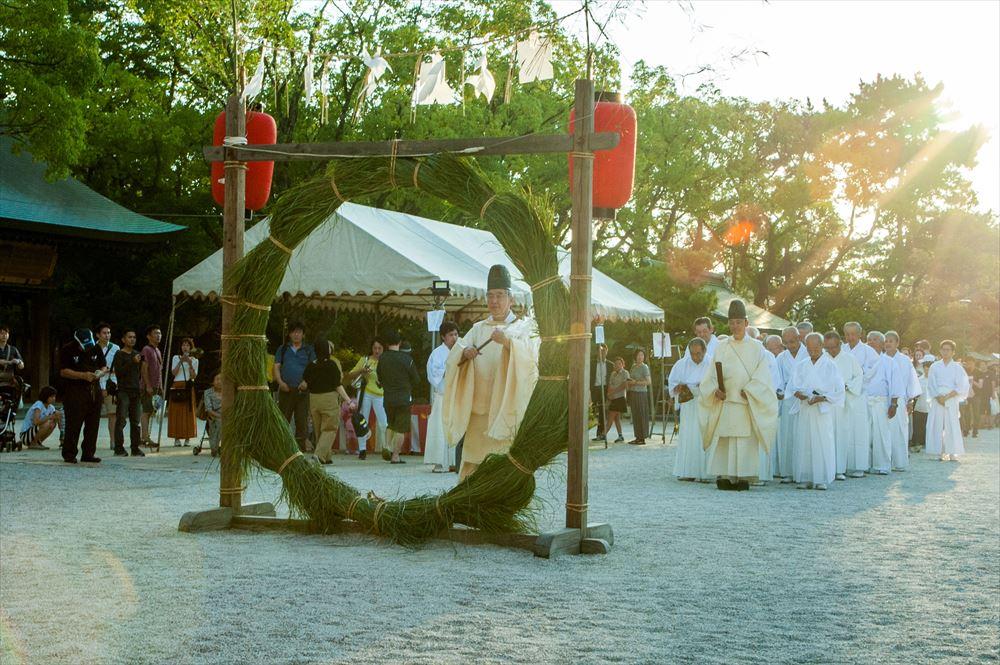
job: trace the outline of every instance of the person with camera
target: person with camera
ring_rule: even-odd
[[[181,340],[180,353],[171,358],[171,374],[172,380],[169,392],[168,413],[168,436],[173,438],[175,447],[190,445],[190,439],[198,437],[196,414],[195,380],[198,374],[199,361],[193,354],[195,347],[193,339],[186,337]]]
[[[97,343],[91,330],[87,328],[80,328],[74,332],[73,340],[61,348],[60,355],[60,376],[64,381],[62,392],[66,419],[66,432],[62,447],[62,458],[66,463],[76,464],[78,452],[82,452],[79,462],[100,463],[101,459],[95,455],[103,401],[99,380],[108,373],[103,352]],[[78,450],[81,432],[83,436],[82,444]]]
[[[23,370],[25,366],[21,355],[18,349],[9,343],[10,330],[8,326],[0,324],[0,388],[7,388],[13,400],[15,411],[20,404],[21,390],[21,384],[15,372]]]

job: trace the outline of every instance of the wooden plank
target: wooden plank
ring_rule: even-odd
[[[604,523],[589,523],[587,529],[587,538],[600,539],[605,541],[610,545],[614,545],[614,539],[613,530],[610,524]]]
[[[274,517],[276,514],[274,505],[269,502],[254,502],[256,503],[245,504],[241,506],[239,515],[244,516],[267,516]]]
[[[183,514],[178,527],[179,531],[192,533],[227,529],[231,526],[235,512],[229,507],[220,507],[201,511],[194,511]]]
[[[242,478],[238,463],[231,459],[235,446],[227,445],[228,423],[232,423],[232,410],[235,399],[235,385],[231,377],[225,372],[229,355],[230,341],[228,337],[232,331],[235,307],[223,302],[221,317],[221,354],[223,371],[222,414],[222,433],[220,467],[220,505],[240,512],[242,493],[234,490],[241,486]],[[223,236],[223,293],[231,295],[234,291],[230,269],[244,256],[245,170],[242,164],[234,163],[225,169]],[[227,107],[226,132],[227,136],[246,136],[245,108],[236,94],[230,96]]]
[[[580,554],[609,554],[611,550],[611,545],[606,541],[602,539],[586,538],[580,541]]]
[[[256,531],[275,530],[286,530],[307,533],[317,533],[321,531],[310,520],[279,518],[271,516],[238,514],[233,517],[231,527]]]
[[[525,534],[509,533],[499,534],[483,532],[477,529],[456,527],[450,529],[439,538],[450,541],[470,545],[490,544],[500,546],[534,551],[538,537],[536,534]]]
[[[559,554],[580,554],[581,530],[573,528],[565,528],[555,531],[542,534],[537,538],[533,550],[536,557],[545,558],[551,558]]]
[[[567,153],[573,150],[574,138],[567,134],[550,135],[531,135],[514,137],[488,137],[465,139],[407,140],[368,142],[291,143],[267,145],[241,146],[230,148],[241,161],[306,161],[327,160],[339,157],[392,156],[395,143],[395,154],[400,157],[412,157],[449,152],[460,153],[472,156],[527,154]],[[616,147],[620,141],[620,135],[615,132],[604,132],[592,135],[590,143],[592,150],[606,150]],[[225,161],[226,149],[222,146],[205,146],[202,151],[208,162]]]
[[[588,427],[590,340],[581,336],[590,332],[591,277],[592,271],[592,227],[593,159],[580,156],[591,151],[594,126],[594,93],[593,80],[578,79],[575,88],[575,105],[571,225],[572,240],[570,286],[570,335],[575,337],[568,344],[569,364],[568,395],[569,418],[568,423],[566,528],[586,531],[587,522],[588,480]]]

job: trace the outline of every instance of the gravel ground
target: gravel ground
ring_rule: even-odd
[[[524,551],[436,542],[413,552],[360,536],[330,537],[232,531],[189,535],[175,530],[182,512],[215,505],[219,480],[210,458],[171,448],[145,459],[111,458],[98,468],[61,465],[56,451],[6,454],[0,458],[0,657],[2,663],[306,663],[633,662],[870,663],[875,662],[996,663],[1000,655],[1000,464],[997,429],[967,443],[970,452],[959,465],[916,458],[907,473],[838,482],[826,493],[773,485],[743,493],[718,492],[710,485],[679,483],[671,476],[675,447],[658,445],[593,450],[590,460],[591,520],[611,522],[617,539],[611,555],[536,559]],[[344,456],[329,468],[350,482],[389,497],[443,488],[455,480],[413,462],[402,468]],[[564,459],[538,476],[544,523],[559,524],[564,491]],[[273,476],[253,482],[247,500],[275,500],[277,485]]]

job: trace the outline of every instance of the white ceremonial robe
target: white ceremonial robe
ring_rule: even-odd
[[[517,320],[512,311],[505,321],[482,320],[476,323],[452,348],[448,356],[442,414],[446,438],[457,443],[464,435],[463,463],[478,465],[490,454],[506,452],[525,413],[538,376],[539,339],[534,321],[530,319]],[[485,345],[475,359],[460,364],[464,349],[483,345],[497,327],[503,329],[510,343],[509,347],[492,342]]]
[[[871,429],[871,420],[868,414],[868,386],[876,371],[879,355],[876,351],[861,340],[853,347],[845,343],[845,348],[858,362],[862,369],[863,375],[863,394],[865,398],[865,416],[863,424],[858,421],[859,433],[863,427],[865,445],[864,462],[857,470],[868,471],[871,467],[873,440]],[[857,457],[857,463],[861,464],[861,457]]]
[[[828,355],[822,354],[814,361],[810,358],[796,364],[788,395],[792,405],[791,409],[796,415],[797,438],[794,452],[795,464],[794,481],[801,483],[822,484],[829,485],[834,481],[836,472],[836,456],[834,411],[843,405],[845,389],[839,369]],[[806,401],[795,397],[795,393],[823,396],[828,400],[811,405]]]
[[[777,423],[777,401],[768,365],[761,352],[762,346],[750,338],[739,340],[729,338],[719,343],[712,361],[700,385],[700,414],[703,447],[707,450],[714,444],[716,449],[710,461],[709,471],[712,475],[725,477],[731,480],[757,479],[759,471],[760,447],[768,448],[773,440]],[[715,394],[718,384],[714,363],[721,363],[726,399],[719,402]]]
[[[887,473],[892,469],[892,453],[893,429],[899,430],[899,411],[905,412],[905,399],[906,389],[905,376],[902,372],[894,371],[893,359],[884,354],[880,354],[867,388],[869,423],[871,439],[871,471]],[[894,398],[897,403],[895,418],[890,419],[888,413],[889,408]]]
[[[708,473],[708,462],[714,449],[705,450],[703,446],[700,425],[700,409],[699,405],[700,385],[706,370],[711,364],[704,358],[701,363],[695,364],[688,355],[673,365],[668,378],[668,393],[675,398],[675,404],[680,414],[680,423],[677,448],[675,458],[674,475],[679,478],[693,478],[699,480],[715,478]],[[691,391],[693,398],[684,403],[677,402],[675,391],[681,385],[686,385]]]
[[[854,356],[842,347],[837,356],[831,358],[839,371],[845,388],[845,399],[843,405],[834,409],[836,456],[836,474],[844,474],[848,471],[864,471],[869,468],[868,423],[867,405],[863,391],[863,370]]]
[[[714,355],[716,349],[719,341],[716,335],[712,334],[706,345],[706,353],[703,362],[707,362],[711,360]],[[686,349],[683,358],[689,358],[689,350]]]
[[[797,353],[793,356],[789,349],[785,349],[777,358],[782,378],[782,383],[779,389],[785,397],[779,402],[780,406],[778,437],[779,446],[778,455],[778,465],[774,475],[789,479],[794,476],[794,452],[795,448],[797,411],[792,412],[791,393],[787,391],[793,376],[796,364],[808,358],[808,353],[804,345],[800,345]]]
[[[431,388],[432,406],[427,426],[424,458],[422,463],[439,465],[447,469],[455,465],[455,448],[452,447],[445,434],[442,415],[446,366],[449,350],[446,345],[440,344],[430,355],[427,362],[427,377]]]
[[[780,365],[778,361],[778,357],[765,349],[768,356],[770,356],[769,365],[772,377],[772,382],[775,387],[778,400],[779,414],[779,426],[776,430],[769,454],[769,480],[776,476],[780,477],[779,472],[780,468],[779,461],[780,423],[781,411],[783,407],[783,393],[784,381]]]
[[[960,420],[959,404],[967,397],[970,386],[969,377],[961,364],[953,360],[947,363],[939,359],[932,364],[928,373],[927,384],[929,404],[925,446],[926,453],[933,455],[961,455],[965,453]],[[953,391],[959,393],[941,405],[936,398],[945,395]]]
[[[890,430],[891,444],[890,465],[892,470],[904,471],[908,469],[909,439],[909,415],[905,406],[909,400],[919,395],[919,382],[911,361],[905,354],[897,351],[895,355],[891,356],[893,379],[898,381],[903,387],[903,393],[895,417],[890,420]]]

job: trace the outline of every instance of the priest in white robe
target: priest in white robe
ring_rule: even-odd
[[[759,474],[760,447],[768,448],[773,440],[777,422],[778,403],[769,368],[761,345],[745,336],[748,323],[744,302],[734,299],[730,304],[728,314],[731,337],[719,342],[712,361],[714,366],[707,370],[700,386],[701,427],[703,447],[707,450],[715,443],[716,449],[710,461],[709,472],[718,476],[717,485],[719,489],[746,490]],[[717,378],[721,372],[722,382]]]
[[[442,414],[444,398],[446,368],[448,355],[458,340],[459,332],[457,325],[451,321],[444,321],[439,330],[442,342],[429,356],[426,367],[428,380],[431,389],[432,405],[427,427],[424,458],[424,464],[433,464],[432,472],[445,473],[455,466],[456,451],[449,441],[445,433]]]
[[[847,349],[858,362],[862,369],[863,375],[863,394],[867,400],[869,384],[875,373],[879,355],[874,349],[863,341],[863,329],[859,322],[848,322],[843,328]],[[866,403],[864,419],[859,418],[855,423],[855,445],[848,449],[848,469],[852,470],[851,477],[860,477],[871,468],[872,446],[872,438]]]
[[[769,367],[779,406],[779,425],[775,432],[775,436],[768,454],[768,473],[765,480],[772,480],[779,472],[778,453],[780,438],[780,417],[783,399],[784,382],[781,368],[778,358],[784,350],[781,337],[777,335],[771,334],[765,337],[763,342],[767,355]]]
[[[534,321],[530,319],[519,319],[511,309],[511,276],[503,265],[493,265],[490,270],[487,285],[487,303],[490,314],[488,318],[473,325],[472,329],[453,346],[447,358],[444,392],[443,422],[447,439],[457,442],[464,436],[462,464],[459,474],[460,482],[470,475],[489,454],[506,452],[524,415],[538,377],[538,360],[539,342]]]
[[[807,360],[796,364],[789,391],[792,409],[797,415],[796,425],[798,432],[795,454],[795,481],[800,483],[799,488],[825,490],[833,483],[836,473],[835,410],[843,405],[845,388],[840,372],[830,357],[824,353],[823,336],[818,333],[810,333],[806,335]]]
[[[853,478],[863,477],[868,465],[868,447],[867,406],[863,389],[863,371],[859,363],[851,353],[844,351],[840,335],[833,330],[824,334],[824,344],[827,354],[839,371],[845,388],[845,399],[842,405],[833,409],[835,429],[836,465],[836,480],[846,480],[848,473]],[[858,460],[864,460],[862,467],[849,465],[858,464]]]
[[[783,330],[781,337],[786,349],[777,357],[782,379],[781,385],[776,387],[780,398],[780,415],[779,419],[777,465],[774,471],[774,475],[781,478],[783,483],[793,482],[797,411],[792,411],[792,401],[785,398],[792,396],[788,389],[796,364],[805,360],[809,355],[801,343],[798,329],[792,325]]]
[[[906,385],[903,381],[904,376],[901,372],[893,371],[893,359],[880,352],[871,380],[866,390],[868,403],[869,425],[872,443],[870,472],[879,475],[886,475],[891,471],[892,455],[892,430],[899,425],[892,422],[901,408],[905,410]],[[885,347],[885,337],[880,331],[872,331],[868,333],[868,345],[877,350]]]
[[[694,322],[693,327],[693,331],[696,337],[701,338],[706,344],[706,352],[705,361],[710,361],[714,353],[719,340],[714,333],[715,329],[710,318],[706,316],[697,318]],[[685,357],[690,352],[685,349]]]
[[[891,359],[893,379],[903,385],[903,392],[900,399],[901,406],[890,420],[890,432],[891,444],[890,467],[892,471],[902,472],[908,470],[909,438],[909,415],[912,408],[912,402],[920,393],[919,383],[910,358],[898,350],[900,341],[898,333],[894,331],[888,331],[885,335],[884,355]]]
[[[680,415],[677,450],[675,457],[674,476],[683,481],[700,481],[712,478],[708,470],[708,460],[712,450],[707,451],[703,448],[700,427],[700,409],[699,404],[700,386],[710,362],[706,360],[707,344],[699,337],[695,337],[688,343],[686,355],[672,367],[668,379],[668,391],[674,400],[676,408]]]
[[[965,453],[961,427],[959,406],[960,402],[967,398],[970,386],[969,377],[960,363],[954,360],[955,344],[950,340],[943,340],[940,346],[941,359],[934,362],[931,366],[928,374],[927,387],[930,405],[927,421],[925,452],[930,455],[939,455],[942,461],[958,461],[959,456]]]

